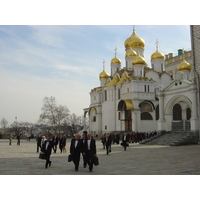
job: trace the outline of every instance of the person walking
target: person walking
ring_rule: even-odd
[[[66,139],[67,141],[66,136],[63,136],[62,145],[62,149],[63,153],[66,152]]]
[[[12,134],[10,134],[9,139],[9,145],[13,144],[12,143]]]
[[[96,156],[96,141],[93,139],[91,134],[89,132],[87,135],[87,139],[83,149],[83,154],[86,155],[87,164],[88,164],[90,172],[92,172],[93,168],[94,160],[94,156]]]
[[[64,136],[60,135],[59,142],[60,153],[62,153],[62,145],[63,137]]]
[[[53,146],[53,143],[50,137],[47,137],[47,138],[44,143],[42,147],[42,150],[45,154],[46,164],[45,162],[45,167],[46,169],[49,165],[50,168],[52,161],[51,163],[50,158]]]
[[[56,134],[52,137],[53,147],[54,153],[56,153],[57,149],[57,144],[58,146],[59,139]]]
[[[107,136],[103,139],[106,141],[104,141],[106,148],[107,156],[109,154],[111,145],[111,141],[109,137],[109,135],[105,135]]]
[[[109,152],[111,152],[111,146],[113,139],[113,137],[111,133],[108,133],[108,137],[109,143],[110,144],[108,148],[109,148]]]
[[[21,146],[20,145],[20,138],[21,136],[18,132],[17,137],[17,145]]]
[[[40,134],[39,133],[36,139],[37,143],[37,149],[36,153],[39,152],[39,147],[41,150],[41,142],[42,138]]]
[[[85,144],[87,140],[87,131],[84,131],[82,135],[81,142],[81,151],[83,159],[83,165],[85,169],[87,165],[86,156],[87,155],[83,155],[83,149]]]
[[[72,155],[72,159],[75,166],[75,170],[78,171],[80,159],[81,147],[81,140],[80,142],[79,135],[77,134],[75,134],[75,139],[74,137],[71,141],[70,148],[70,154]]]
[[[105,143],[106,133],[102,135],[101,140],[103,147],[104,150],[105,148]]]
[[[129,139],[126,133],[127,132],[125,132],[122,137],[122,147],[123,145],[125,152],[126,150],[127,145],[128,147],[128,143]]]

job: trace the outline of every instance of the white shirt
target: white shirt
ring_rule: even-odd
[[[75,140],[75,149],[77,147],[78,141],[79,140]]]
[[[90,147],[91,139],[89,139],[87,140],[88,146],[88,150],[90,150]]]
[[[50,142],[46,142],[46,146],[45,149],[47,150],[49,143]]]

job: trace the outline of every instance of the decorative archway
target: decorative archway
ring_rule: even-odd
[[[183,110],[186,114],[186,108],[190,108],[192,107],[192,105],[191,100],[187,97],[183,95],[177,95],[173,97],[172,97],[167,104],[164,110],[165,115],[168,116],[172,116],[165,119],[168,120],[168,124],[169,126],[171,122],[171,130],[179,132],[180,131],[189,131],[190,127],[190,120],[187,120],[186,115],[183,117]],[[191,109],[190,110],[190,116],[191,114]]]
[[[132,115],[131,110],[135,109],[134,108],[134,106],[131,100],[129,99],[127,100],[120,100],[120,102],[118,104],[118,111],[123,112],[124,112],[124,119],[121,120],[125,122],[125,131],[132,131]]]

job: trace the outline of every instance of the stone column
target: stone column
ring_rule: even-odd
[[[160,86],[158,93],[159,105],[159,113],[158,128],[158,132],[161,134],[166,132],[165,124],[164,111],[164,97],[163,86]]]
[[[191,88],[192,98],[192,116],[190,120],[191,124],[191,131],[195,133],[198,133],[199,135],[199,120],[198,116],[197,101],[197,88],[196,83],[193,83]]]

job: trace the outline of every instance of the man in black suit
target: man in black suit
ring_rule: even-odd
[[[36,153],[39,152],[39,147],[41,150],[41,142],[42,138],[40,134],[39,133],[36,139],[37,143],[37,149]]]
[[[75,166],[75,170],[78,171],[79,164],[80,160],[80,154],[82,150],[81,149],[81,142],[79,138],[79,134],[75,134],[75,139],[74,137],[71,141],[70,149],[70,153],[72,156],[73,162]]]
[[[111,152],[111,146],[113,138],[112,134],[110,133],[108,133],[109,146],[108,149],[109,147],[109,152]]]
[[[109,154],[111,146],[111,142],[112,142],[109,136],[110,135],[106,135],[105,139],[104,137],[104,142],[106,147],[107,155]]]
[[[83,148],[83,155],[86,155],[86,159],[89,166],[90,173],[91,172],[92,172],[94,161],[94,156],[96,156],[96,142],[92,137],[90,133],[87,134],[87,139],[85,144]]]
[[[81,150],[83,151],[81,151],[83,158],[83,165],[85,169],[87,165],[86,156],[87,155],[83,155],[83,152],[84,146],[87,140],[87,131],[84,131],[82,135],[81,142]]]
[[[126,146],[127,148],[129,139],[126,133],[124,133],[124,135],[122,137],[122,147],[123,145],[125,152],[126,150]]]
[[[54,153],[56,153],[57,149],[57,144],[58,146],[59,139],[56,134],[52,137],[53,147]]]
[[[46,139],[45,142],[43,144],[42,148],[42,152],[46,153],[45,154],[45,157],[46,161],[45,168],[47,168],[49,164],[49,168],[50,167],[52,162],[50,161],[50,157],[52,150],[53,145],[52,141],[50,137],[47,137],[47,141]]]

